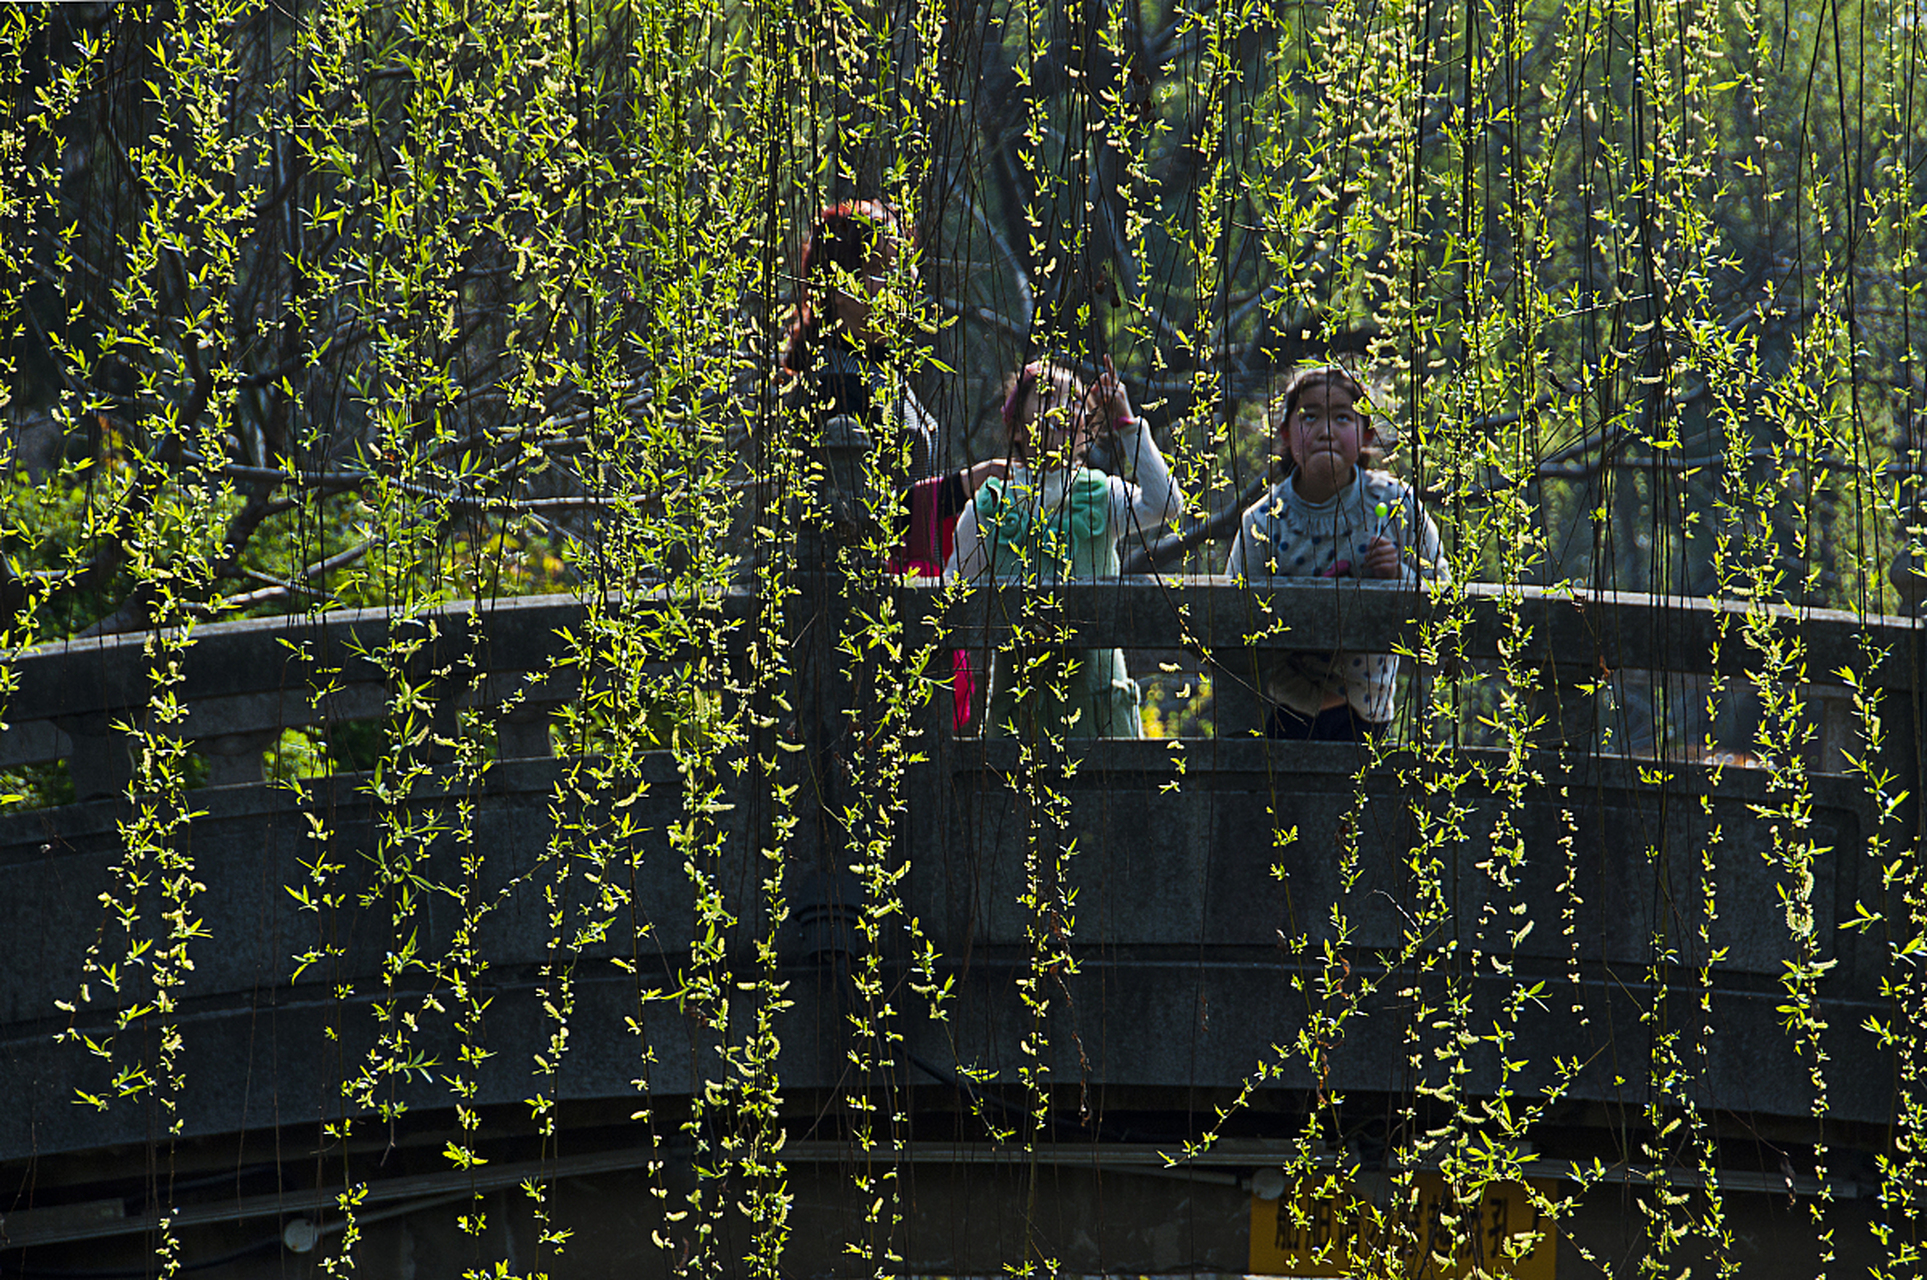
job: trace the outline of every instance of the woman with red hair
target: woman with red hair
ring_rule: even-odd
[[[827,207],[814,220],[800,260],[802,296],[780,356],[781,374],[822,424],[843,416],[856,420],[878,444],[900,497],[889,567],[893,573],[937,577],[950,554],[956,522],[981,484],[1006,472],[1005,460],[989,460],[961,470],[939,472],[938,425],[902,378],[891,378],[887,305],[904,299],[915,286],[914,238],[893,209],[878,200],[855,200]],[[954,655],[954,723],[960,731],[968,722],[973,682],[963,653]],[[891,461],[904,456],[892,446],[907,447],[907,472]],[[891,404],[892,383],[901,389]]]
[[[877,200],[856,200],[825,208],[814,221],[799,264],[804,294],[780,356],[781,370],[824,420],[848,415],[874,434],[893,428],[907,438],[909,465],[900,485],[903,501],[891,567],[897,572],[936,577],[948,556],[956,520],[984,479],[1005,474],[1004,460],[991,460],[954,472],[938,473],[938,424],[905,384],[896,404],[880,403],[890,392],[888,326],[883,309],[884,300],[902,297],[915,286],[914,241],[892,208]]]

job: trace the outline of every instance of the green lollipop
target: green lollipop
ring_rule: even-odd
[[[1379,502],[1374,509],[1374,513],[1378,518],[1383,519],[1387,518],[1389,514],[1389,507],[1383,502]]]

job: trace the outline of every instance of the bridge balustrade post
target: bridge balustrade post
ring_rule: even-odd
[[[1599,685],[1562,675],[1556,667],[1548,666],[1541,670],[1529,704],[1534,719],[1543,718],[1543,723],[1534,735],[1535,745],[1569,751],[1587,751],[1598,741],[1600,716]]]
[[[550,726],[555,711],[562,702],[537,701],[530,699],[518,704],[503,715],[497,722],[497,749],[499,759],[545,759],[554,757]]]
[[[1847,756],[1858,749],[1859,730],[1851,692],[1842,685],[1808,685],[1801,686],[1801,694],[1815,731],[1807,752],[1807,767],[1812,773],[1843,774],[1848,770]]]
[[[1269,651],[1253,649],[1218,649],[1216,656],[1212,703],[1215,736],[1219,739],[1243,739],[1263,736],[1266,725],[1266,702],[1262,694],[1264,666]]]
[[[872,436],[856,417],[839,414],[825,421],[822,428],[820,455],[824,482],[822,490],[830,529],[847,537],[860,532],[869,521],[864,500],[866,461],[873,446]]]
[[[833,876],[843,862],[840,811],[851,780],[844,776],[850,766],[845,748],[853,700],[852,687],[840,643],[849,613],[845,595],[850,586],[842,560],[844,549],[864,534],[868,521],[864,491],[867,459],[874,441],[856,417],[840,415],[822,420],[816,453],[818,512],[813,518],[791,518],[797,530],[797,565],[800,589],[792,627],[795,724],[804,751],[793,753],[803,772],[798,796],[801,812],[793,843],[798,863]]]
[[[278,728],[219,734],[196,739],[194,746],[205,758],[208,769],[207,785],[215,787],[264,784],[265,779],[264,754],[280,736]]]
[[[495,715],[496,750],[498,759],[548,759],[554,756],[551,728],[556,711],[570,700],[568,696],[550,687],[551,677],[537,678],[524,670],[492,670],[481,681],[480,693],[484,704],[492,708],[503,708]]]
[[[1914,828],[1919,847],[1927,848],[1927,803],[1922,802],[1923,791],[1927,789],[1927,717],[1927,631],[1916,627],[1895,647],[1904,671],[1911,677],[1909,684],[1887,690],[1880,709],[1885,738],[1876,768],[1894,776],[1893,789],[1908,792],[1907,821]]]
[[[134,777],[133,745],[128,735],[113,726],[114,717],[104,712],[92,712],[80,715],[55,718],[56,727],[67,735],[73,747],[67,761],[76,799],[82,802],[116,796],[124,792]]]

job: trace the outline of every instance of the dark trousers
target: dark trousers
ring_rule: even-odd
[[[1308,716],[1281,705],[1273,704],[1267,717],[1266,737],[1272,739],[1347,742],[1377,741],[1385,732],[1389,725],[1360,719],[1348,703],[1321,711],[1315,716]]]

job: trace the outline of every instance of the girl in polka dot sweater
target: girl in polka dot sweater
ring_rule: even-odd
[[[1375,459],[1377,443],[1364,387],[1343,369],[1328,365],[1299,370],[1285,383],[1281,444],[1289,469],[1287,476],[1243,513],[1227,571],[1234,577],[1254,581],[1270,577],[1378,578],[1416,584],[1420,577],[1441,578],[1446,574],[1437,529],[1410,489],[1388,473],[1359,465]],[[1262,670],[1263,694],[1272,705],[1267,721],[1268,737],[1361,742],[1379,736],[1390,722],[1398,660],[1393,653],[1295,652],[1270,656]]]

